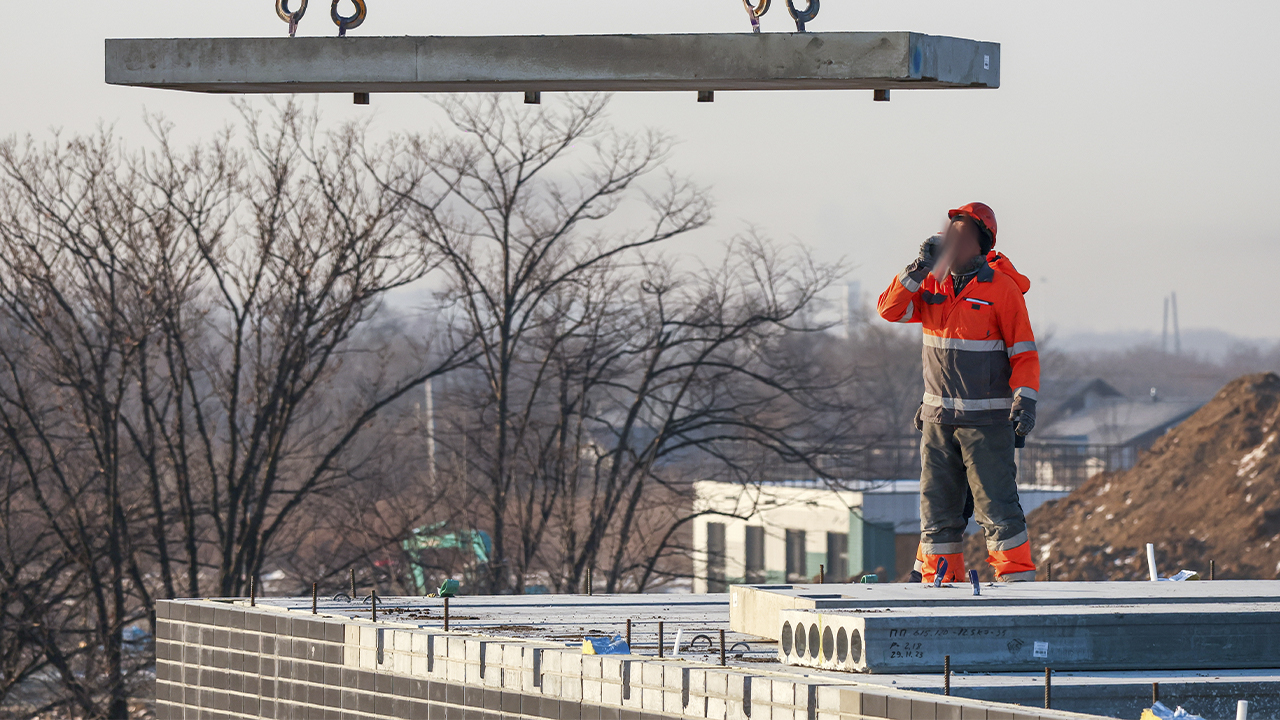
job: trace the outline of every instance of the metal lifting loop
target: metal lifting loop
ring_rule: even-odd
[[[347,30],[359,27],[365,20],[367,13],[367,8],[365,0],[352,0],[356,10],[354,14],[348,17],[342,16],[338,11],[338,5],[341,0],[333,0],[331,8],[331,16],[334,23],[339,27],[339,37],[345,37]]]
[[[805,24],[812,21],[819,12],[819,0],[809,0],[807,7],[802,11],[798,11],[793,3],[793,0],[786,0],[789,11],[796,23],[798,32],[806,32]]]
[[[767,13],[770,7],[771,0],[759,0],[758,4],[753,5],[751,0],[742,0],[749,17],[752,27],[753,33],[760,33],[760,18]]]
[[[299,22],[305,14],[308,6],[308,0],[301,0],[299,8],[295,11],[288,10],[289,0],[276,0],[276,10],[277,14],[281,19],[289,24],[289,36],[294,38]]]

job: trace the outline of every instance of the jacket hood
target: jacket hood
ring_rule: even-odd
[[[1029,278],[1017,271],[1009,259],[1000,253],[993,250],[987,256],[987,263],[996,271],[1002,273],[1013,279],[1020,290],[1023,294],[1027,293],[1031,284]]]

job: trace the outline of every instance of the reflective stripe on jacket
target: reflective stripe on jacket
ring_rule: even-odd
[[[950,277],[940,284],[930,275],[918,284],[903,272],[878,299],[879,316],[891,322],[920,323],[924,329],[923,366],[925,385],[922,420],[953,425],[984,425],[1006,420],[1015,394],[1035,399],[1039,389],[1040,363],[1023,295],[1031,284],[1001,254],[992,252],[973,279],[956,295]]]

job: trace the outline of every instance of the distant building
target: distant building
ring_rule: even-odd
[[[881,582],[893,581],[911,572],[920,532],[918,479],[868,483],[860,490],[831,489],[824,481],[767,482],[755,485],[705,481],[695,483],[695,509],[708,513],[696,519],[693,529],[694,592],[724,592],[729,584],[778,584],[816,581],[823,565],[827,582],[843,582],[867,574],[877,574]],[[1025,511],[1067,494],[1063,490],[1023,489],[1021,499]],[[978,532],[977,523],[971,523],[969,532]]]
[[[1161,436],[1196,412],[1205,402],[1198,400],[1164,398],[1155,390],[1146,398],[1130,399],[1101,379],[1071,382],[1049,381],[1042,386],[1041,424],[1032,436],[1034,440],[1019,455],[1020,480],[1024,483],[1045,486],[1075,487],[1100,472],[1123,470],[1133,466],[1141,452],[1147,449]]]
[[[1050,425],[1059,420],[1119,399],[1125,399],[1124,394],[1100,378],[1086,379],[1056,379],[1046,378],[1041,381],[1040,394],[1039,422],[1042,428]]]
[[[867,304],[859,281],[847,281],[844,286],[843,301],[841,305],[842,319],[847,338],[853,338],[858,333],[858,329],[868,321],[869,314]]]
[[[1079,390],[1053,405],[1053,413],[1037,431],[1038,439],[1045,442],[1063,442],[1091,445],[1123,445],[1146,449],[1160,436],[1187,418],[1205,404],[1199,400],[1161,398],[1155,389],[1148,398],[1130,399],[1100,379],[1081,384]]]

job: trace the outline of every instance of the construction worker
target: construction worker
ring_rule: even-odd
[[[960,582],[966,579],[962,546],[968,500],[985,533],[990,562],[999,581],[1027,581],[1035,578],[1026,524],[1016,485],[1015,440],[1034,428],[1040,369],[1038,355],[1023,296],[1031,283],[995,250],[997,225],[993,209],[977,202],[949,211],[948,229],[923,243],[919,255],[878,299],[879,316],[894,323],[922,323],[925,394],[914,423],[922,433],[921,516],[922,535],[915,568],[923,582],[933,582],[945,559],[944,582]]]

